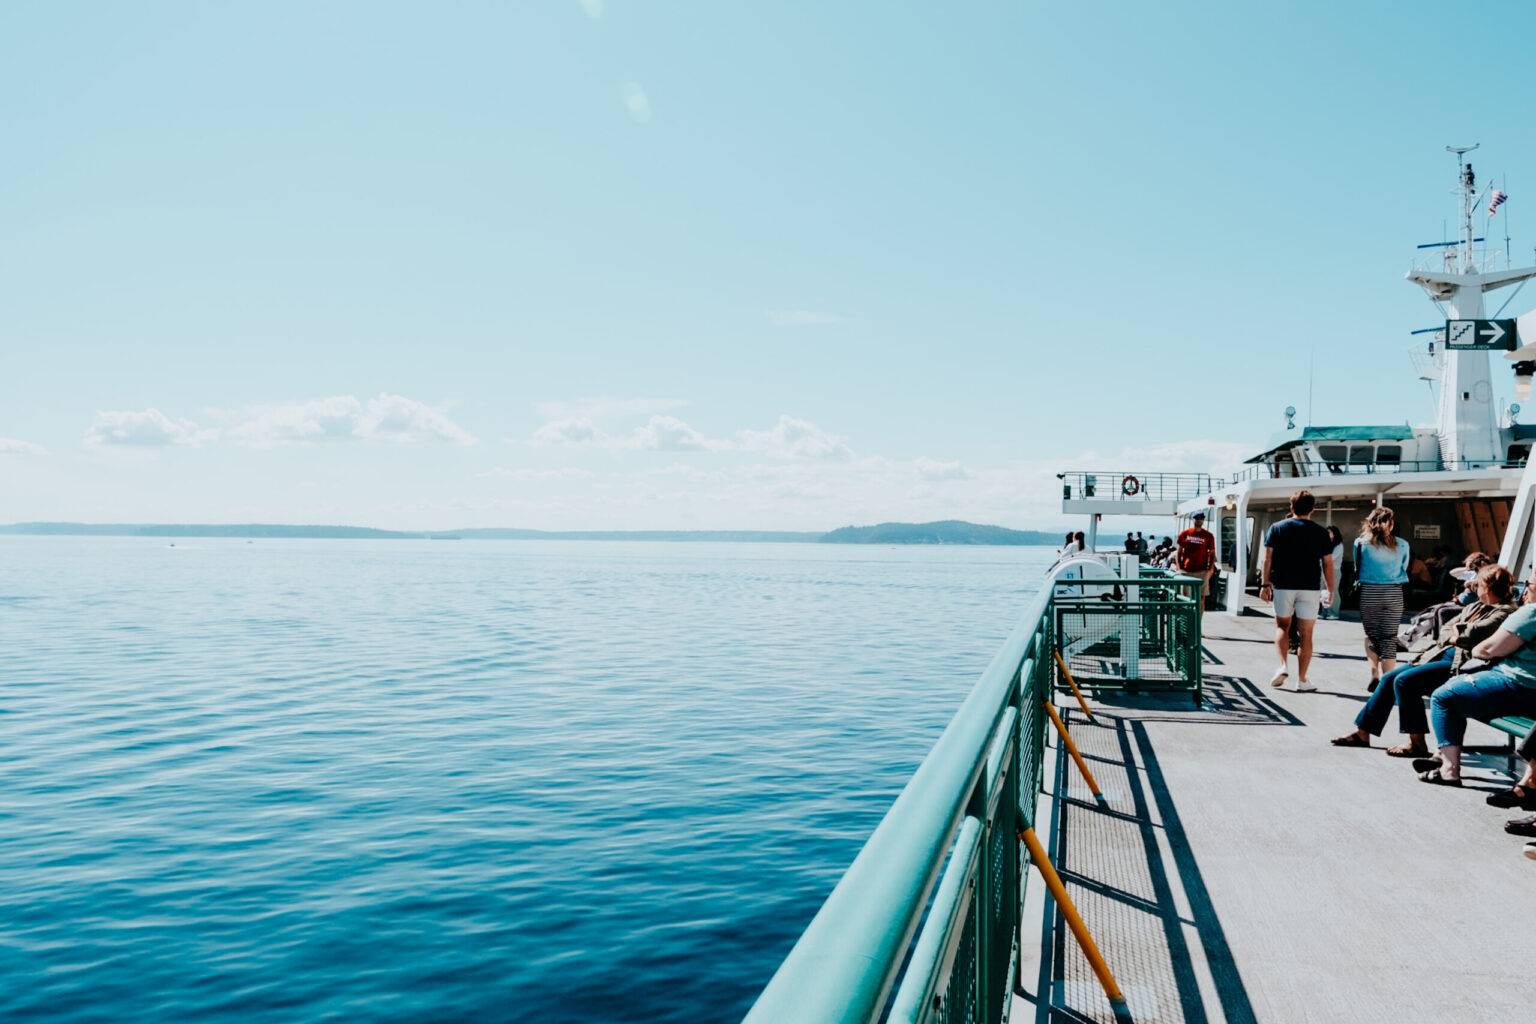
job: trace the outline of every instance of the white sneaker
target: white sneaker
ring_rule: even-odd
[[[1288,678],[1288,670],[1286,666],[1282,665],[1277,670],[1271,678],[1270,683],[1275,688],[1283,687]]]
[[[1301,693],[1317,692],[1317,687],[1305,680],[1298,680],[1297,686],[1295,687],[1295,691]]]

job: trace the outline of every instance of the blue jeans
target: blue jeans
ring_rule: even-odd
[[[1404,733],[1421,735],[1429,732],[1423,700],[1450,678],[1454,650],[1448,649],[1433,660],[1420,665],[1402,666],[1384,675],[1355,720],[1355,726],[1380,737],[1395,702],[1399,709],[1400,730]]]
[[[1430,703],[1430,714],[1438,746],[1460,746],[1463,742],[1467,720],[1473,718],[1484,720],[1507,715],[1536,716],[1536,687],[1523,685],[1495,669],[1456,677],[1434,691]]]

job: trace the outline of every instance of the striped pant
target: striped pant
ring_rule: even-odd
[[[1403,589],[1401,584],[1381,584],[1365,583],[1360,585],[1360,611],[1367,649],[1383,659],[1396,659],[1398,647],[1398,636],[1403,610]]]

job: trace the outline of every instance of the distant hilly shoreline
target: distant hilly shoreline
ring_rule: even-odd
[[[67,536],[117,536],[260,539],[487,540],[563,540],[700,541],[875,544],[1049,545],[1059,540],[1055,532],[1019,530],[954,520],[925,523],[884,523],[871,526],[847,526],[827,532],[712,530],[682,531],[552,531],[504,528],[472,528],[442,531],[396,531],[353,526],[266,524],[96,524],[65,522],[28,522],[0,526],[0,535]]]

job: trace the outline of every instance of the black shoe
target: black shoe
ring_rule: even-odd
[[[1504,828],[1507,834],[1529,837],[1536,837],[1536,815],[1528,817],[1506,821]]]
[[[1420,773],[1440,768],[1443,762],[1439,756],[1424,758],[1417,758],[1412,761],[1412,766],[1413,770]]]
[[[1486,803],[1490,806],[1503,809],[1518,808],[1523,810],[1536,811],[1536,792],[1517,786],[1510,789],[1490,794],[1486,799]]]
[[[1372,679],[1369,683],[1367,689],[1369,693],[1374,693],[1377,689],[1379,685],[1379,679]]]

